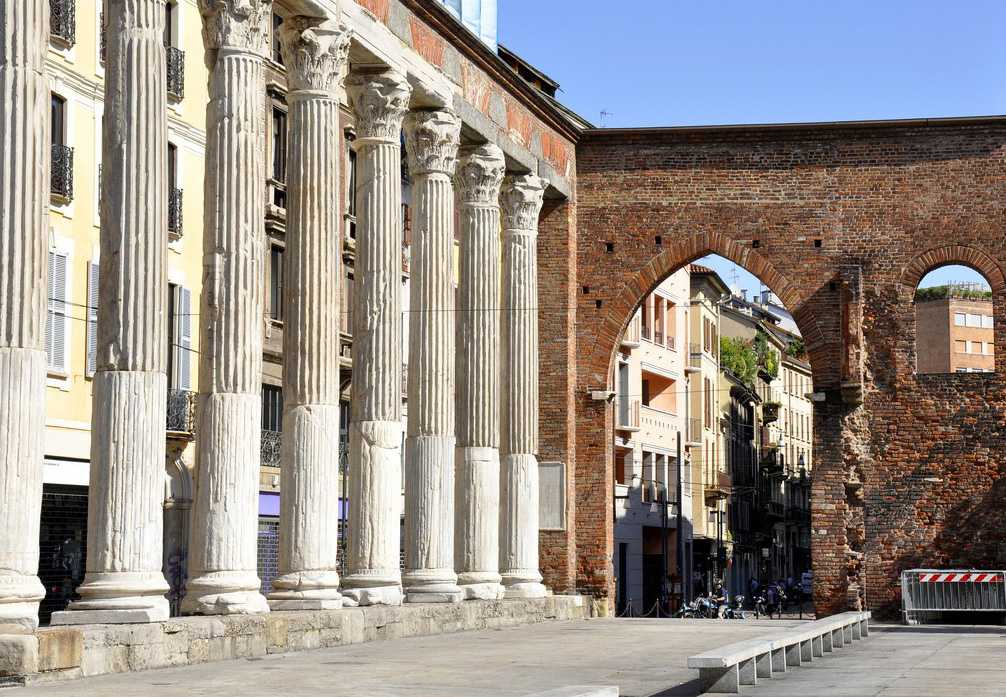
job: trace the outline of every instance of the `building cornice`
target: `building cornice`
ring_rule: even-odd
[[[442,4],[428,0],[400,0],[402,4],[452,44],[460,52],[499,83],[509,88],[511,94],[519,98],[521,103],[548,126],[575,144],[579,139],[581,131],[573,126],[550,102],[545,96],[525,81],[508,65],[473,33],[462,25]]]
[[[886,137],[890,131],[947,128],[1006,128],[1006,115],[983,116],[844,121],[716,125],[625,128],[594,128],[581,131],[581,142],[588,143],[610,140],[627,140],[638,139],[675,141],[698,140],[730,140],[757,137],[764,139],[795,137],[804,137],[808,135],[833,132],[845,135],[858,132],[866,136]]]

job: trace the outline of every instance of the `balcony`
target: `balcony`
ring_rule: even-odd
[[[691,417],[687,419],[687,443],[691,446],[700,446],[702,443],[702,435],[703,431],[702,426],[702,422],[701,418]]]
[[[640,418],[641,400],[619,397],[616,407],[616,429],[635,432],[640,430]]]
[[[74,45],[75,41],[75,0],[50,0],[50,36],[58,43],[68,48]]]
[[[167,396],[167,407],[166,430],[171,434],[182,434],[190,437],[194,432],[196,393],[188,390],[170,389]]]
[[[631,320],[621,338],[621,346],[624,348],[638,348],[641,344],[641,323],[638,317]]]
[[[281,432],[263,429],[261,432],[261,440],[260,449],[262,466],[279,467],[280,463],[281,437]]]
[[[781,520],[785,517],[785,508],[783,502],[772,500],[770,500],[765,503],[764,508],[765,513],[768,518],[777,518]]]
[[[60,203],[69,203],[73,197],[73,148],[59,144],[52,144],[51,149],[51,192],[53,199]]]
[[[705,495],[706,499],[715,498],[726,498],[732,493],[732,483],[730,475],[725,472],[717,471],[711,481],[706,484],[705,491]]]
[[[689,346],[689,358],[685,370],[686,373],[693,373],[701,371],[703,358],[703,352],[702,345],[698,343],[691,343]]]
[[[167,79],[167,92],[169,96],[175,100],[181,100],[184,96],[184,51],[172,46],[166,46],[166,53]]]
[[[180,239],[182,235],[182,226],[183,216],[182,210],[183,204],[183,191],[172,187],[169,191],[168,206],[168,224],[169,240],[175,240]]]
[[[652,331],[650,327],[643,325],[641,328],[641,339],[648,341],[652,341]]]

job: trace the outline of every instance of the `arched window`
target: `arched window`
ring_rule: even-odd
[[[995,371],[993,302],[990,284],[982,274],[966,266],[950,264],[935,268],[923,277],[915,291],[916,346],[917,372],[921,374],[933,374],[990,373]]]

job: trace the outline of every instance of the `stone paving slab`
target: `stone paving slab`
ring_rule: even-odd
[[[618,685],[621,697],[641,697],[647,695],[695,695],[698,690],[697,673],[686,668],[687,655],[743,638],[751,638],[797,622],[642,619],[591,619],[439,636],[404,639],[248,659],[98,677],[52,685],[41,685],[4,692],[4,697],[48,695],[68,697],[173,697],[210,695],[252,697],[345,696],[390,697],[518,697],[572,685]]]
[[[73,682],[4,691],[5,697],[108,697],[173,697],[210,695],[252,697],[346,696],[389,697],[521,697],[570,685],[618,685],[621,697],[692,697],[699,694],[697,672],[685,668],[688,655],[800,623],[782,620],[740,621],[642,619],[595,619],[399,640],[127,674],[103,676]],[[871,637],[754,687],[742,687],[742,694],[758,697],[1001,697],[1006,696],[1006,627],[909,627],[872,625]]]

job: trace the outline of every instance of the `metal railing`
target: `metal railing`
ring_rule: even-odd
[[[99,59],[102,66],[104,65],[106,57],[106,34],[104,18],[104,13],[100,11],[99,16]]]
[[[167,79],[167,91],[170,96],[180,101],[184,96],[184,51],[172,46],[166,46],[166,53]]]
[[[167,395],[167,412],[166,427],[167,431],[190,434],[194,432],[196,393],[188,390],[170,389]]]
[[[51,144],[51,193],[67,201],[73,200],[73,147],[57,144]]]
[[[654,330],[654,338],[653,340],[655,344],[662,345],[664,341],[663,331],[659,330]]]
[[[69,47],[75,43],[75,0],[50,0],[50,35]]]
[[[985,612],[1006,613],[1006,571],[912,569],[903,571],[901,576],[903,617],[906,624],[917,624],[940,619],[944,612]]]
[[[170,188],[168,200],[168,229],[169,235],[172,239],[176,239],[180,238],[182,234],[183,212],[183,191],[175,188]]]
[[[674,350],[676,345],[676,341],[675,336],[671,335],[667,335],[665,338],[665,344],[666,348]]]
[[[261,442],[260,446],[261,464],[263,466],[279,467],[281,458],[280,456],[281,446],[281,432],[263,429],[261,432]]]

